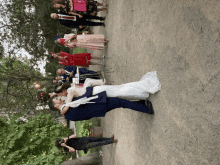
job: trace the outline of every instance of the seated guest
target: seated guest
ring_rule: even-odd
[[[85,153],[87,153],[88,149],[93,148],[99,146],[107,145],[109,144],[116,143],[118,142],[116,138],[115,140],[113,135],[111,138],[105,138],[87,137],[82,137],[76,138],[76,134],[72,134],[74,135],[69,136],[66,138],[60,139],[62,138],[58,138],[55,143],[56,147],[59,149],[63,147],[65,152],[75,152],[75,150],[84,150]]]
[[[96,79],[100,79],[100,77],[98,73],[90,70],[88,70],[85,68],[79,68],[80,83],[84,83],[85,79],[88,78]],[[68,76],[69,83],[70,82],[72,82],[72,78],[74,78],[77,72],[77,67],[75,66],[66,66],[66,68],[64,69],[59,69],[57,70],[57,74],[59,75],[66,76],[64,75]]]

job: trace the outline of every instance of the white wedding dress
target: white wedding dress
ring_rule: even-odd
[[[77,87],[74,85],[68,89],[68,92],[73,92],[77,95],[74,97],[83,95],[86,91],[86,87],[90,86],[94,86],[96,87],[93,87],[93,95],[94,95],[103,91],[106,91],[107,96],[110,97],[117,97],[129,100],[141,100],[145,99],[149,97],[149,93],[153,94],[160,90],[161,89],[161,85],[158,78],[157,79],[157,75],[156,71],[151,71],[153,72],[149,72],[142,77],[139,81],[118,85],[102,85],[104,81],[100,80],[90,79],[86,79],[85,84],[84,82],[84,87],[82,88]],[[96,86],[97,85],[101,85],[100,86]]]

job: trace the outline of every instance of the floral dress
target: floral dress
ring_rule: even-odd
[[[104,35],[99,35],[92,34],[88,35],[77,35],[76,39],[71,41],[69,41],[66,43],[66,47],[67,46],[74,49],[76,47],[84,48],[94,50],[102,50],[104,47]],[[65,34],[64,37],[64,39],[67,39],[71,38],[72,35],[75,35],[73,34]]]

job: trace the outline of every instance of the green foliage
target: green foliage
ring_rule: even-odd
[[[38,71],[37,71],[32,67],[34,66],[28,65],[27,61],[26,63],[25,63],[18,60],[14,58],[9,58],[9,57],[1,60],[2,66],[6,69],[0,68],[0,71],[6,73],[3,75],[7,76],[6,75],[10,77],[11,76],[15,76],[15,71],[17,77],[21,77],[25,78],[25,76],[28,80],[28,78],[32,78],[37,77],[39,80],[39,78],[43,78],[42,74]]]
[[[0,35],[2,39],[8,42],[11,47],[20,49],[21,48],[25,49],[28,53],[36,58],[40,58],[45,56],[46,50],[51,51],[58,47],[58,46],[54,44],[53,38],[60,32],[65,33],[70,33],[70,29],[60,25],[59,21],[51,19],[50,16],[51,13],[57,12],[57,10],[53,8],[52,4],[52,0],[51,1],[39,0],[10,0],[10,3],[8,0],[4,0],[1,4],[0,12],[0,16],[4,18],[5,21],[1,21],[0,25],[2,32]]]
[[[1,61],[2,65],[0,65],[0,98],[0,107],[5,109],[9,111],[14,111],[19,112],[24,111],[28,112],[28,113],[32,111],[34,113],[36,107],[39,102],[39,101],[36,96],[37,92],[33,86],[33,82],[37,81],[37,82],[45,80],[51,81],[53,79],[50,77],[44,77],[36,70],[33,67],[29,62],[25,63],[15,59],[16,58],[6,58],[2,60]]]
[[[90,135],[90,131],[89,130],[92,126],[92,122],[88,120],[87,120],[80,121],[80,124],[82,124],[82,129],[83,127],[82,133],[81,131],[82,136],[89,136]]]
[[[0,129],[0,142],[1,140],[0,147],[1,147],[0,154],[0,164],[4,163],[5,165],[9,164],[18,165],[22,164],[41,165],[53,165],[51,164],[57,165],[66,160],[67,156],[62,155],[59,151],[55,146],[55,142],[56,138],[60,137],[64,137],[70,134],[71,130],[66,127],[63,127],[61,123],[57,124],[52,116],[48,114],[40,114],[40,115],[29,119],[27,123],[21,123],[18,119],[19,116],[14,116],[10,118],[9,124],[7,124]],[[4,121],[0,121],[0,123]]]

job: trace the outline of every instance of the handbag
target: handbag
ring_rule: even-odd
[[[74,10],[86,12],[84,11],[87,11],[87,1],[83,0],[74,0]]]

